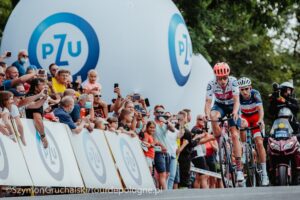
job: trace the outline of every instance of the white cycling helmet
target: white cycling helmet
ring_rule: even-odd
[[[293,90],[294,88],[293,84],[290,82],[282,82],[284,83],[280,84],[280,88],[289,88]]]
[[[285,107],[283,108],[281,108],[278,114],[278,117],[292,117],[293,115],[293,114],[289,108]]]
[[[239,87],[241,88],[249,86],[251,86],[251,80],[250,79],[246,77],[243,77],[239,79],[238,82]]]

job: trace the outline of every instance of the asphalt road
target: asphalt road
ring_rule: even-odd
[[[138,199],[149,200],[158,199],[162,200],[179,199],[177,200],[186,199],[195,199],[222,200],[235,200],[233,199],[246,200],[300,200],[300,186],[290,186],[288,187],[277,187],[255,188],[245,188],[223,189],[206,190],[186,189],[177,190],[160,192],[156,194],[136,194],[138,193],[131,194],[127,193],[119,194],[89,194],[67,195],[42,196],[30,197],[2,198],[5,199],[15,199],[42,200],[79,200],[116,200],[114,199],[131,200]]]

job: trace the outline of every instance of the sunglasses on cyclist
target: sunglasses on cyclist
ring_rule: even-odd
[[[217,80],[227,80],[228,78],[228,76],[225,76],[221,77],[217,77]]]
[[[242,88],[239,90],[244,91],[248,91],[250,89],[248,88]]]

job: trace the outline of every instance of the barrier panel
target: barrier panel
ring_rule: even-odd
[[[71,141],[76,158],[86,187],[89,188],[94,188],[117,189],[123,189],[120,178],[118,174],[108,145],[103,131],[95,130],[90,134],[85,128],[80,134],[73,134],[69,128],[68,128]]]
[[[0,185],[5,185],[26,186],[32,186],[33,184],[27,169],[27,167],[23,156],[18,143],[14,142],[9,138],[1,133],[0,134]]]
[[[138,137],[132,138],[125,134],[118,134],[110,132],[105,132],[106,137],[109,145],[111,149],[121,176],[127,189],[156,189],[148,166],[147,165],[145,157],[141,147],[140,141]]]
[[[69,138],[66,129],[66,125],[58,123],[48,122],[50,121],[44,121],[45,131],[49,145],[47,149],[44,149],[39,135],[35,128],[32,120],[26,119],[21,119],[24,127],[24,131],[25,137],[27,144],[26,146],[21,146],[25,159],[27,163],[28,169],[33,181],[34,186],[47,186],[70,187],[84,187],[83,183],[76,161]]]

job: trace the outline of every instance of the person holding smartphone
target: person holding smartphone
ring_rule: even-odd
[[[46,91],[43,95],[45,96],[37,100],[26,106],[25,113],[26,111],[26,117],[29,119],[33,119],[35,127],[39,134],[44,148],[48,148],[48,141],[46,136],[43,122],[44,106],[43,106],[46,101],[47,101],[48,97],[49,96],[45,93],[47,92],[47,87],[46,80],[40,78],[36,78],[31,81],[31,86],[29,92],[27,93],[27,97],[36,95],[43,91]]]

